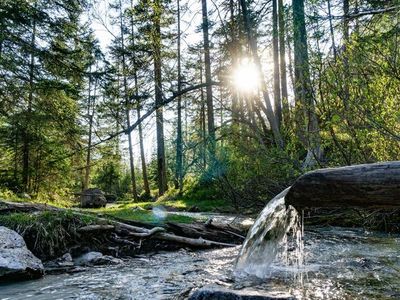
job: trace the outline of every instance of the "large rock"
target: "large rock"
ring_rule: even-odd
[[[25,242],[19,234],[14,231],[0,225],[0,281],[9,280],[19,280],[39,278],[44,275],[44,268],[42,262],[27,249]]]
[[[80,195],[80,203],[81,207],[86,208],[94,208],[105,207],[107,202],[104,192],[99,189],[95,188],[91,188],[83,191]]]
[[[196,291],[190,296],[189,300],[279,300],[295,300],[295,298],[288,296],[282,296],[264,295],[254,291],[235,291],[215,286],[211,285],[202,288]]]

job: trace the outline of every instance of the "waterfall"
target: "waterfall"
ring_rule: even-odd
[[[303,257],[302,230],[301,219],[295,208],[291,206],[286,206],[285,201],[285,197],[290,188],[289,187],[270,201],[259,215],[251,229],[250,229],[237,258],[235,271],[238,275],[243,273],[256,276],[262,278],[268,277],[270,273],[270,267],[276,258],[285,262],[289,266],[300,266],[303,262]]]

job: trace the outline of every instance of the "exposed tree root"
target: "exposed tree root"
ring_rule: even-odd
[[[133,255],[142,251],[141,247],[145,244],[149,251],[157,250],[157,246],[163,249],[176,249],[180,247],[199,248],[226,247],[236,246],[242,242],[243,238],[242,232],[231,227],[217,226],[209,224],[182,224],[168,223],[161,227],[155,227],[149,228],[149,224],[142,224],[138,222],[134,222],[135,225],[125,223],[121,220],[108,219],[104,215],[100,216],[93,214],[83,212],[80,210],[68,210],[47,205],[30,203],[19,203],[0,201],[0,215],[12,213],[37,213],[41,212],[68,213],[81,220],[86,219],[91,219],[90,224],[77,224],[76,234],[81,235],[82,244],[88,245],[90,240],[99,247],[108,249],[125,248],[124,254],[129,253]]]

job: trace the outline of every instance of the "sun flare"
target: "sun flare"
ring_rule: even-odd
[[[260,75],[257,67],[251,60],[247,59],[243,59],[233,72],[233,84],[237,91],[245,93],[253,93],[259,88],[260,84]]]

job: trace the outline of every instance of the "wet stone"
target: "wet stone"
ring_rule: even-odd
[[[292,297],[281,296],[277,296],[261,294],[255,291],[236,291],[223,288],[215,286],[206,286],[196,291],[190,296],[189,300],[279,300],[292,300],[296,299]]]
[[[89,252],[79,257],[74,260],[75,265],[82,266],[107,265],[114,265],[121,264],[123,261],[120,259],[111,256],[105,255],[99,252]]]
[[[44,275],[44,268],[42,262],[27,249],[24,239],[16,232],[0,225],[0,281],[11,280],[22,280],[38,278]]]

